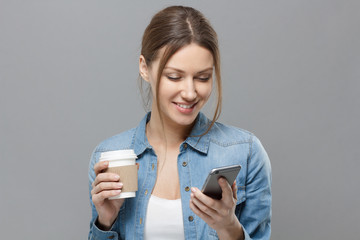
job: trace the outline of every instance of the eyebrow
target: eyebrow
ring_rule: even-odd
[[[164,70],[167,69],[171,69],[181,73],[184,73],[184,71],[180,69],[172,67],[165,67]],[[200,74],[204,72],[211,71],[209,70],[213,71],[213,67],[208,67],[210,68],[207,68],[196,73],[199,74]]]

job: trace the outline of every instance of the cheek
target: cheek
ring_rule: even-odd
[[[204,86],[200,89],[199,89],[198,93],[205,99],[207,100],[210,96],[212,92],[212,84],[209,84]]]

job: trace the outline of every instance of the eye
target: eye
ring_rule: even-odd
[[[211,78],[211,75],[206,75],[208,76],[200,76],[196,77],[198,80],[206,82],[207,81]]]
[[[181,79],[181,77],[179,76],[168,75],[166,76],[169,80],[174,81],[176,81]]]

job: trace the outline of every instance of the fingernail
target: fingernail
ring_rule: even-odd
[[[113,179],[115,180],[119,180],[121,178],[117,175],[114,175]]]
[[[193,186],[191,189],[192,192],[196,192],[196,190]]]
[[[123,187],[123,183],[121,182],[120,182],[116,185],[119,187]]]

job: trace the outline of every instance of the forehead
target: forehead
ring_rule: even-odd
[[[194,43],[185,46],[180,49],[172,55],[166,64],[165,68],[167,69],[169,68],[178,69],[185,72],[190,73],[195,73],[207,69],[212,68],[214,64],[212,53],[207,49]],[[158,56],[162,56],[165,50],[161,49]]]

